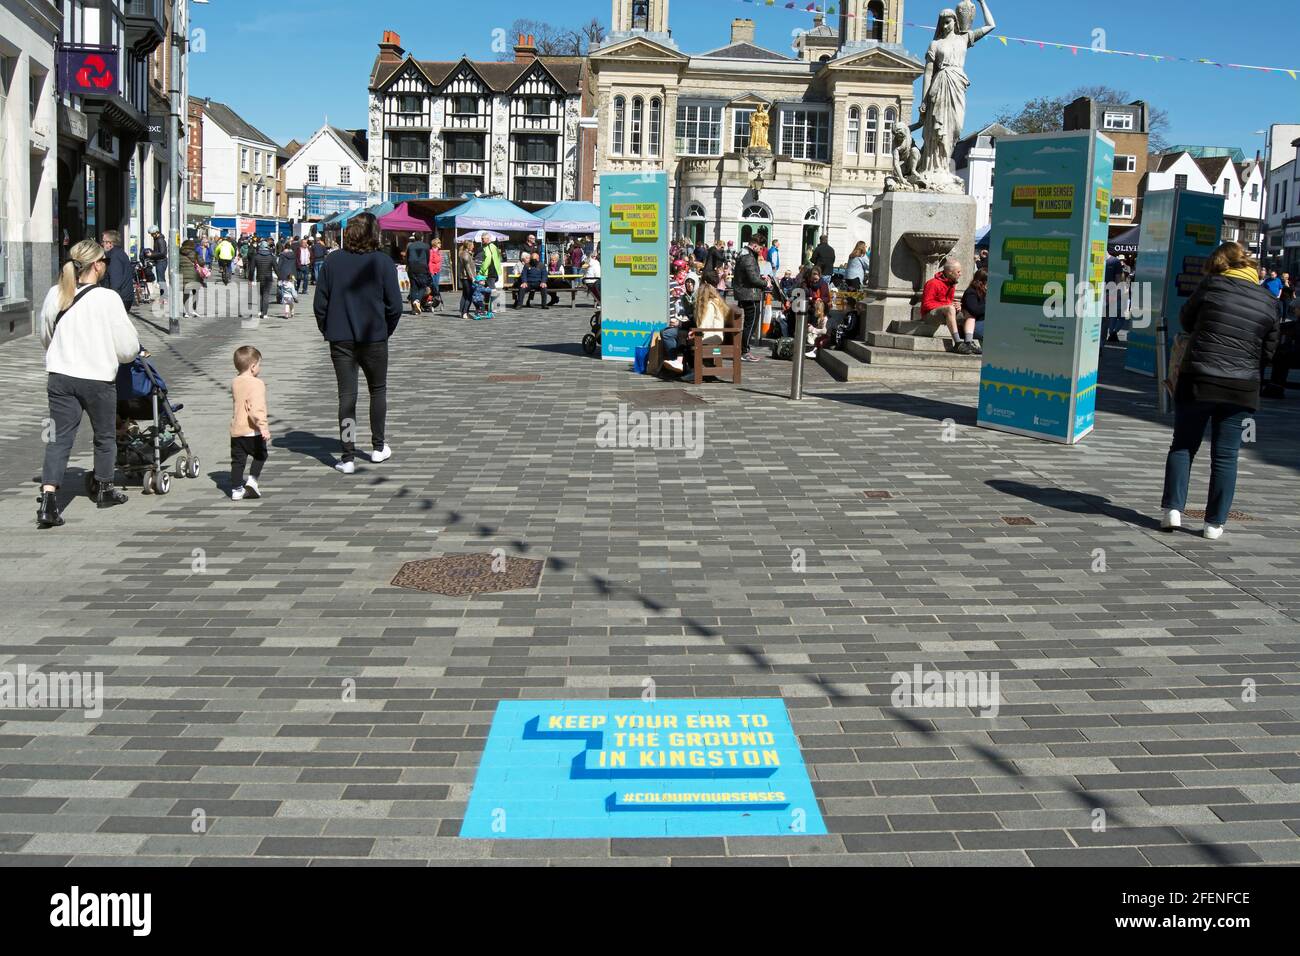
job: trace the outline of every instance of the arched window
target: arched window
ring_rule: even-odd
[[[628,154],[632,156],[640,156],[642,153],[643,139],[642,135],[643,127],[644,100],[638,96],[633,98],[632,102],[630,132],[630,142],[628,150]]]
[[[697,201],[693,201],[688,206],[685,216],[686,220],[702,220],[707,218],[705,209],[703,205]]]
[[[856,155],[858,151],[861,121],[861,113],[859,107],[852,107],[848,110],[846,136],[846,154]]]
[[[661,156],[662,123],[662,102],[660,98],[655,97],[650,100],[649,111],[649,145],[648,156],[653,157]]]
[[[613,106],[612,140],[610,146],[611,155],[622,155],[624,150],[624,136],[626,101],[622,95],[614,97]]]
[[[885,14],[884,3],[879,0],[872,0],[867,6],[867,16],[868,38],[882,42],[884,38],[884,25]]]
[[[804,221],[812,223],[818,222],[820,218],[820,212],[817,207],[810,207],[804,217]]]
[[[867,123],[864,153],[868,154],[873,154],[877,152],[878,142],[879,112],[877,108],[873,106],[867,110]]]
[[[772,215],[771,211],[764,203],[756,203],[746,206],[741,217],[746,220],[752,220],[771,221]]]
[[[880,153],[885,154],[891,152],[892,140],[892,131],[897,119],[897,112],[891,107],[886,110],[884,116],[884,125],[880,139]]]

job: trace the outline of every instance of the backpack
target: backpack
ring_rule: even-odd
[[[772,346],[772,359],[793,360],[795,345],[795,339],[790,337],[784,337],[775,341]]]

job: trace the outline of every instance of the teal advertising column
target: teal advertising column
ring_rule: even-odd
[[[1084,438],[1094,426],[1102,299],[1115,145],[1102,134],[1084,131],[1010,137],[997,142],[997,178],[992,214],[988,295],[978,425],[1070,445]]]
[[[636,347],[648,344],[653,333],[667,325],[668,303],[667,176],[663,172],[601,175],[601,181],[601,353],[604,360],[633,361]]]
[[[1174,338],[1180,331],[1179,312],[1202,279],[1206,262],[1218,243],[1222,233],[1224,196],[1181,190],[1162,190],[1148,193],[1144,200],[1138,254],[1133,284],[1147,300],[1143,316],[1133,318],[1128,336],[1125,368],[1149,376],[1156,376],[1159,369],[1166,368]],[[1166,355],[1162,359],[1156,353],[1157,330],[1164,325]]]

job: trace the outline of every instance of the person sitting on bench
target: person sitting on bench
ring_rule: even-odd
[[[514,308],[519,310],[524,304],[525,295],[527,299],[527,305],[531,307],[534,294],[540,291],[543,295],[541,308],[548,309],[548,303],[546,295],[548,289],[547,274],[541,263],[539,254],[533,253],[523,266],[516,287],[516,292]]]
[[[556,290],[571,290],[571,283],[563,277],[565,269],[558,253],[552,253],[549,257],[547,268],[547,283],[549,290],[549,305],[558,305],[560,300]]]
[[[703,334],[705,346],[722,343],[721,329],[725,327],[730,308],[717,290],[718,274],[713,270],[706,270],[702,277],[702,282],[694,297],[694,314],[683,320],[673,319],[671,325],[660,334],[665,350],[665,367],[679,373],[685,372],[686,357],[694,358],[693,340]]]

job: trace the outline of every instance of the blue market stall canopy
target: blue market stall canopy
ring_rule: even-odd
[[[369,213],[378,219],[391,212],[396,208],[396,204],[391,202],[384,202],[372,206],[359,209],[351,210],[340,215],[337,221],[338,228],[344,228],[348,220],[361,213]]]
[[[987,226],[976,232],[974,244],[976,248],[987,248],[990,244],[990,239],[991,227]]]
[[[1113,255],[1137,255],[1140,232],[1140,226],[1136,226],[1110,238],[1108,245],[1108,251]]]
[[[600,228],[600,217],[599,208],[593,203],[578,201],[560,201],[552,204],[538,211],[536,215],[545,222],[545,231],[550,234],[565,233],[595,233]]]
[[[436,225],[440,228],[455,228],[459,230],[494,230],[500,232],[537,232],[545,226],[543,220],[503,198],[480,197],[469,201],[436,217]]]

